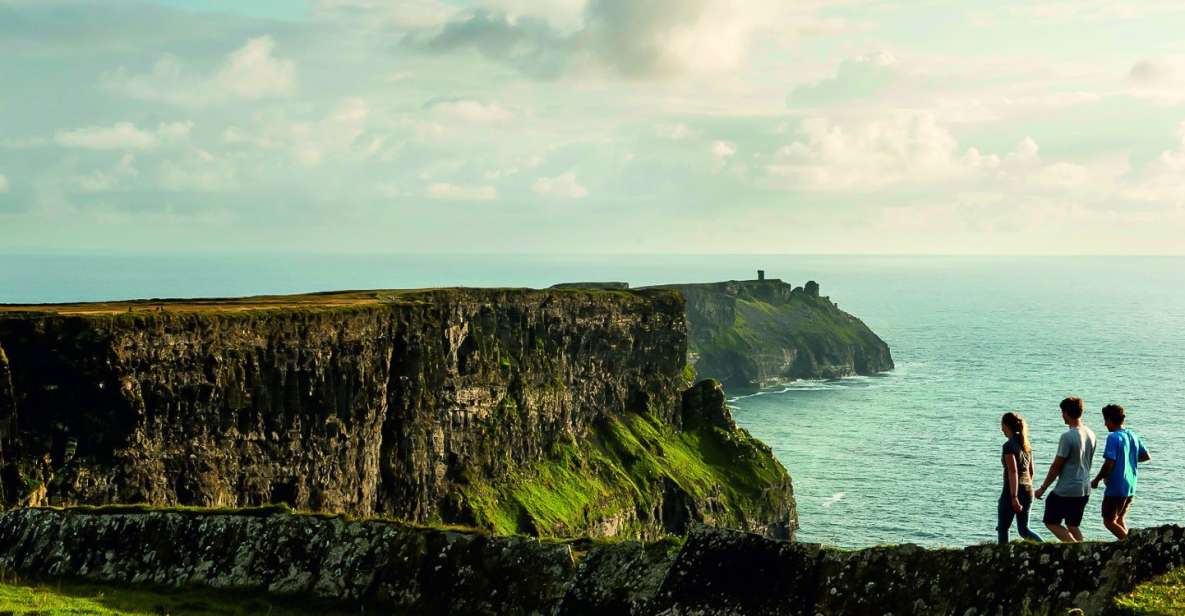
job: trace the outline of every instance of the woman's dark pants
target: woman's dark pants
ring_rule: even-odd
[[[999,544],[1006,544],[1009,540],[1009,532],[1013,519],[1016,519],[1018,532],[1021,538],[1039,542],[1044,540],[1029,528],[1029,518],[1033,497],[1032,488],[1027,486],[1018,486],[1018,499],[1023,509],[1019,514],[1011,508],[1011,497],[1006,492],[1001,495],[998,502],[998,523],[997,528]]]

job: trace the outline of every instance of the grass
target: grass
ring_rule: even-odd
[[[1135,616],[1174,616],[1185,614],[1185,567],[1179,568],[1139,585],[1129,593],[1118,597],[1115,602],[1116,606]]]
[[[76,316],[102,316],[152,318],[159,315],[205,313],[213,312],[234,314],[285,311],[317,312],[347,310],[393,304],[419,304],[436,301],[443,297],[474,301],[496,301],[499,296],[509,293],[526,297],[549,298],[566,297],[611,298],[642,303],[664,295],[678,297],[674,291],[653,291],[580,289],[456,288],[368,290],[337,291],[318,293],[223,298],[161,299],[144,299],[121,301],[47,304],[0,304],[0,315],[21,316],[67,315]]]
[[[690,425],[680,432],[647,413],[633,413],[604,420],[589,436],[557,443],[546,461],[531,464],[496,482],[473,480],[462,491],[478,525],[500,535],[521,534],[554,537],[605,534],[598,530],[606,521],[617,520],[619,537],[652,538],[655,520],[642,519],[660,504],[665,484],[673,484],[702,504],[711,500],[715,506],[714,515],[718,524],[746,527],[751,520],[764,518],[771,504],[768,487],[788,484],[788,475],[767,449],[745,432],[732,433],[707,425]]]
[[[1,574],[0,579],[0,614],[51,616],[109,616],[170,615],[175,616],[218,615],[231,616],[272,615],[310,616],[317,614],[332,616],[354,613],[335,609],[330,605],[284,599],[264,598],[257,594],[250,595],[202,589],[167,589],[131,588],[77,581],[56,581],[45,583],[22,580],[10,574]]]

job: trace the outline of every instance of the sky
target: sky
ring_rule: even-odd
[[[1185,21],[1185,4],[1177,0],[882,1],[836,0],[280,0],[252,1],[0,0],[0,253],[309,252],[476,253],[1185,254]]]

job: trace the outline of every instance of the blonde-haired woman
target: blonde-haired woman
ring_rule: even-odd
[[[998,502],[998,540],[1000,544],[1008,544],[1010,528],[1015,517],[1018,532],[1021,538],[1042,543],[1042,538],[1029,528],[1029,516],[1033,498],[1033,473],[1032,452],[1029,438],[1027,422],[1019,415],[1013,412],[1003,414],[1001,421],[1001,430],[1008,439],[1002,448],[1002,462],[1004,469],[1003,491]]]

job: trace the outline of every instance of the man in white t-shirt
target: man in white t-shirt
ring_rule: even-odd
[[[1084,406],[1082,399],[1077,397],[1068,397],[1060,403],[1063,420],[1069,428],[1060,438],[1057,452],[1044,481],[1034,495],[1040,500],[1056,478],[1057,482],[1045,505],[1043,520],[1048,529],[1063,542],[1081,542],[1083,538],[1079,528],[1091,491],[1091,468],[1097,440],[1094,432],[1081,423]]]

